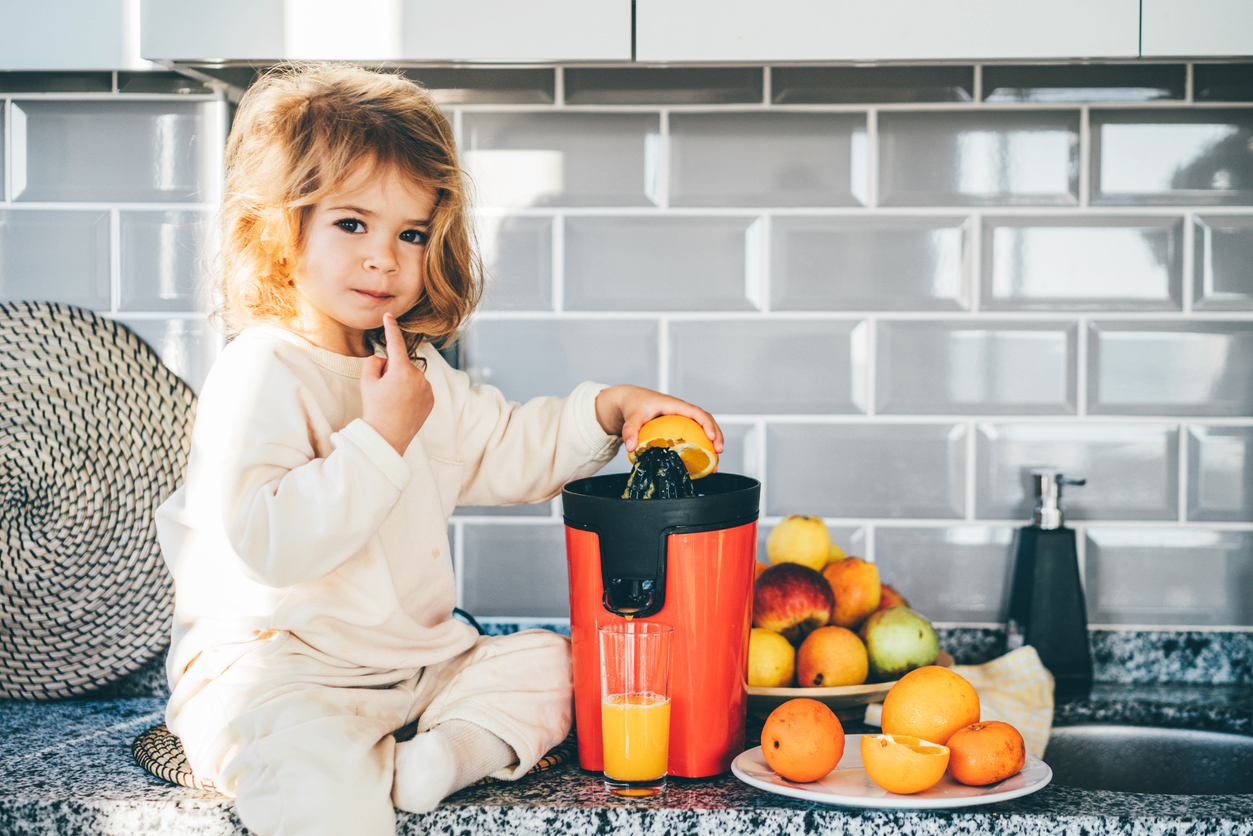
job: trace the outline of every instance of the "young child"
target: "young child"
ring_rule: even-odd
[[[167,720],[196,774],[235,799],[239,816],[254,836],[319,834],[389,836],[395,832],[395,809],[430,811],[447,795],[487,775],[513,779],[524,774],[570,731],[572,688],[568,640],[545,630],[487,639],[451,615],[456,597],[446,525],[454,506],[536,502],[552,498],[566,481],[594,473],[654,415],[673,412],[697,419],[720,450],[722,435],[710,414],[680,400],[636,387],[581,384],[567,398],[541,398],[519,405],[451,368],[431,344],[456,332],[479,298],[480,275],[468,232],[465,190],[449,123],[421,88],[401,77],[332,65],[313,65],[266,75],[243,97],[227,147],[218,315],[233,337],[202,386],[185,484],[158,510],[158,537],[176,589]],[[399,744],[392,733],[416,720],[417,736]]]

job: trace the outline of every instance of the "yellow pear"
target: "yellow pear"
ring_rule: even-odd
[[[829,531],[821,518],[814,516],[789,515],[770,531],[766,545],[767,557],[772,565],[783,563],[797,563],[818,571],[822,570],[830,558],[831,546]]]

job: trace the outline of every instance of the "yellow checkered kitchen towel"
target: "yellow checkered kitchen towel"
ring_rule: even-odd
[[[1050,735],[1054,708],[1054,678],[1042,664],[1035,649],[1027,645],[981,665],[955,665],[951,669],[965,678],[974,686],[980,698],[981,720],[999,720],[1013,725],[1023,736],[1027,752],[1036,757],[1042,757]],[[867,706],[866,719],[867,724],[879,725],[881,703]]]

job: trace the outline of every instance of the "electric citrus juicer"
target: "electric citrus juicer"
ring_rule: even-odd
[[[639,500],[623,498],[628,473],[590,477],[568,483],[562,493],[569,573],[575,708],[580,767],[596,772],[603,768],[598,630],[601,625],[633,617],[673,627],[668,774],[688,778],[710,777],[729,770],[732,759],[744,749],[747,665],[760,487],[758,480],[734,474],[714,473],[693,482],[695,497]]]

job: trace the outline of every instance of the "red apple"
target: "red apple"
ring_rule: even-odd
[[[799,645],[811,631],[826,624],[830,617],[835,603],[830,585],[819,571],[797,563],[779,563],[762,571],[754,584],[753,607],[753,626],[772,630],[783,635],[794,645]]]
[[[881,595],[878,609],[881,610],[893,607],[902,607],[909,608],[910,606],[907,600],[896,590],[891,586],[887,584],[881,584]]]

